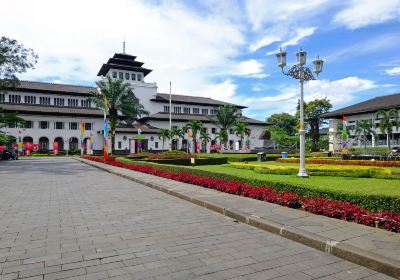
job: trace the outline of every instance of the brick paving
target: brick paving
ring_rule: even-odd
[[[387,276],[270,233],[237,222],[232,219],[188,202],[89,166],[69,158],[38,158],[15,161],[0,162],[0,279],[187,279],[380,279],[393,279]]]

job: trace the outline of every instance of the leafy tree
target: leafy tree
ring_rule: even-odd
[[[214,120],[221,129],[222,130],[229,130],[236,122],[240,114],[240,112],[237,107],[236,107],[232,105],[226,105],[219,107],[216,109],[216,113],[214,119]]]
[[[172,139],[176,141],[179,141],[179,139],[184,137],[184,131],[182,129],[178,128],[174,127],[176,128],[172,128],[171,133],[171,135],[170,133]]]
[[[120,79],[113,79],[110,77],[107,78],[96,83],[100,91],[101,92],[92,92],[92,97],[88,98],[95,103],[98,108],[104,109],[104,98],[105,96],[108,102],[110,126],[110,132],[112,140],[112,151],[115,151],[115,129],[118,123],[118,112],[121,112],[127,119],[127,123],[133,123],[133,121],[142,115],[149,114],[147,112],[132,91],[130,84]]]
[[[202,130],[203,126],[202,122],[198,120],[189,120],[185,127],[185,130],[191,130],[192,141],[194,149],[194,153],[196,153],[197,140],[197,136],[198,132]]]
[[[375,133],[372,127],[373,127],[372,120],[370,119],[366,120],[363,120],[357,121],[356,125],[354,129],[354,133],[357,135],[363,135],[364,145],[365,150],[367,147],[366,135],[375,135]]]
[[[33,68],[37,61],[38,57],[32,49],[26,49],[23,45],[18,43],[16,40],[8,38],[4,36],[0,38],[0,90],[7,88],[14,87],[18,85],[18,79],[16,74],[26,72],[26,69]]]
[[[294,147],[298,144],[299,140],[299,136],[294,136],[288,135],[288,134],[286,130],[280,127],[275,126],[271,126],[267,129],[271,134],[271,140],[272,140],[281,147]]]
[[[322,99],[316,99],[307,103],[304,101],[304,105],[305,129],[308,130],[311,137],[312,145],[312,151],[318,151],[318,143],[320,135],[319,134],[319,130],[320,126],[328,122],[320,116],[325,113],[329,112],[332,107],[332,105],[326,97]],[[300,114],[300,106],[298,102],[296,117],[299,118]]]
[[[209,141],[210,143],[211,139],[211,138],[209,134],[203,130],[201,130],[200,135],[200,139],[202,143],[202,144],[204,147],[204,152],[208,151],[207,150],[207,145]]]
[[[164,151],[164,147],[165,141],[166,139],[170,139],[171,135],[171,131],[168,129],[161,128],[159,131],[159,139],[162,139],[162,148]]]
[[[219,139],[221,144],[222,144],[225,150],[226,146],[226,145],[228,141],[228,131],[226,129],[222,129],[214,135],[217,135],[215,136],[215,140]]]
[[[279,127],[285,130],[288,135],[291,136],[295,135],[297,133],[298,119],[294,116],[284,112],[282,113],[274,114],[270,116],[265,120],[270,123],[274,126]]]
[[[23,125],[25,124],[25,120],[18,115],[19,114],[15,112],[9,113],[5,113],[1,107],[0,108],[0,129],[12,124],[19,125]],[[13,140],[13,137],[6,134],[0,131],[0,145],[6,145],[10,144]]]
[[[243,141],[244,137],[246,134],[248,127],[247,129],[247,124],[246,124],[242,122],[237,122],[236,124],[235,122],[234,128],[233,128],[236,135],[240,137],[240,141],[242,150],[244,150],[244,146],[245,146]]]
[[[399,126],[399,115],[397,110],[393,108],[386,111],[384,110],[379,110],[376,115],[377,118],[380,119],[379,127],[382,133],[386,132],[387,140],[387,146],[390,153],[390,143],[389,139],[391,134],[393,137],[393,129],[394,125],[397,129]],[[382,116],[381,118],[379,117]]]

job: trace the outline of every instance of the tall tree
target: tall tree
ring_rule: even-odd
[[[201,130],[200,134],[200,138],[201,142],[204,147],[204,152],[207,152],[207,146],[208,142],[212,141],[210,136],[206,131],[202,130]]]
[[[376,115],[377,118],[380,119],[379,127],[382,133],[386,132],[387,140],[387,146],[390,153],[390,135],[394,136],[393,135],[393,127],[399,128],[399,114],[397,110],[393,108],[386,111],[384,110],[379,110]]]
[[[220,131],[216,133],[215,140],[219,139],[221,144],[222,144],[224,149],[225,149],[228,141],[228,131],[225,129],[221,129]]]
[[[354,133],[357,135],[363,135],[364,145],[365,150],[367,147],[366,135],[372,135],[372,138],[375,134],[375,133],[372,127],[373,127],[373,124],[371,119],[367,119],[369,120],[363,120],[357,121],[356,125],[354,129]]]
[[[320,116],[325,113],[329,112],[332,107],[332,105],[326,97],[322,99],[316,99],[310,102],[304,103],[304,107],[305,125],[306,125],[305,129],[308,130],[311,137],[312,145],[312,151],[318,151],[318,143],[320,135],[319,134],[319,129],[322,124],[327,124],[327,121]],[[299,109],[300,107],[298,102],[296,117],[300,117]]]
[[[216,113],[214,117],[214,120],[221,129],[222,130],[229,130],[236,122],[240,115],[240,112],[237,107],[236,107],[232,105],[226,105],[219,107],[216,109]]]
[[[241,148],[244,152],[244,146],[245,146],[243,142],[244,138],[244,137],[246,134],[247,128],[247,124],[246,124],[242,122],[236,122],[233,128],[236,135],[240,137],[240,140]]]
[[[171,133],[171,137],[173,141],[179,141],[179,139],[184,137],[184,133],[182,129],[174,127],[173,129],[172,127]],[[177,150],[178,146],[178,144],[176,147]]]
[[[164,150],[164,146],[165,142],[166,139],[170,139],[171,135],[171,131],[168,129],[161,128],[159,131],[159,139],[162,139],[162,150]]]
[[[107,78],[96,83],[100,91],[101,92],[92,92],[92,96],[88,99],[95,103],[98,108],[104,109],[104,98],[105,96],[108,102],[110,126],[110,133],[112,140],[112,150],[114,153],[115,147],[115,129],[119,120],[118,112],[120,112],[127,118],[127,122],[131,124],[139,117],[149,113],[144,108],[132,91],[130,84],[120,79],[113,79],[110,77],[105,77]]]
[[[19,82],[16,74],[23,73],[29,68],[33,68],[37,61],[38,57],[32,49],[25,48],[23,45],[18,43],[17,40],[11,39],[4,36],[0,38],[0,90],[8,88],[17,86]]]
[[[191,120],[189,121],[188,121],[185,127],[185,130],[191,130],[192,141],[194,149],[194,153],[196,153],[197,142],[198,142],[197,138],[197,134],[202,130],[203,126],[202,122],[198,120]]]
[[[25,120],[19,116],[16,112],[9,113],[5,113],[1,107],[0,108],[0,129],[5,127],[9,125],[23,125],[25,124]],[[0,145],[4,145],[9,144],[12,142],[12,137],[0,131]]]
[[[267,117],[266,121],[274,126],[279,127],[285,130],[287,134],[287,135],[292,136],[296,134],[297,133],[298,119],[294,116],[284,112],[282,113],[272,114],[271,116]]]

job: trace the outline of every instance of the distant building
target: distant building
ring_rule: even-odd
[[[103,112],[95,107],[91,102],[87,100],[91,93],[98,90],[94,87],[26,81],[21,81],[19,86],[13,90],[4,91],[0,93],[0,106],[7,112],[17,112],[27,121],[26,126],[22,128],[12,125],[2,130],[16,138],[22,133],[23,141],[40,145],[41,150],[52,150],[54,141],[58,143],[59,150],[80,149],[80,123],[82,119],[85,123],[85,138],[89,137],[91,131],[94,135],[94,150],[100,151],[103,146]],[[139,119],[136,123],[141,124],[142,134],[142,145],[144,151],[158,151],[162,149],[162,143],[158,135],[160,128],[169,128],[169,94],[158,93],[156,83],[148,83],[143,80],[152,70],[143,67],[144,63],[137,61],[135,56],[124,54],[116,54],[99,69],[98,75],[102,80],[107,76],[117,79],[122,79],[130,84],[135,95],[150,114]],[[172,126],[182,128],[188,120],[196,119],[202,122],[207,133],[214,139],[219,129],[212,120],[217,108],[229,103],[210,98],[179,95],[172,95]],[[121,115],[121,122],[116,130],[115,147],[117,151],[135,153],[137,148],[137,128],[125,124]],[[259,137],[265,129],[266,123],[243,116],[239,119],[248,124],[251,130],[250,143],[251,149],[263,146],[263,141]],[[239,137],[230,130],[229,135],[229,149],[237,149],[241,146]],[[175,149],[186,149],[187,139],[181,139],[173,144]],[[209,152],[210,145],[217,142],[213,140],[206,148]],[[235,105],[240,110],[247,107],[239,105]],[[164,149],[168,149],[168,143]]]
[[[380,119],[377,116],[377,112],[382,109],[384,110],[388,110],[392,108],[400,110],[400,93],[382,96],[371,99],[331,112],[324,114],[323,117],[329,119],[329,131],[330,151],[337,151],[341,149],[340,137],[340,133],[338,133],[338,125],[342,123],[343,116],[347,117],[347,125],[351,146],[355,148],[359,148],[364,146],[364,140],[359,139],[355,134],[354,129],[356,126],[358,121],[363,120],[371,120],[373,125],[373,130],[376,134],[376,136],[370,135],[366,135],[367,147],[382,147],[387,146],[387,140],[386,135],[381,132],[379,128]],[[400,145],[400,129],[393,127],[394,136],[389,139],[391,146],[396,146]]]

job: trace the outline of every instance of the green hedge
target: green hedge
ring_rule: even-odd
[[[280,192],[287,191],[294,192],[303,197],[311,196],[316,197],[324,197],[344,201],[348,201],[371,211],[393,211],[400,212],[400,198],[378,195],[365,195],[349,193],[345,193],[327,190],[320,190],[309,186],[299,185],[283,182],[278,182],[266,180],[245,178],[238,176],[223,173],[213,172],[181,166],[165,165],[148,162],[139,161],[135,162],[122,158],[118,158],[119,161],[129,164],[129,163],[133,164],[146,165],[176,173],[187,172],[195,175],[220,179],[239,181],[255,186],[269,186],[274,188]]]
[[[185,166],[191,166],[191,159],[189,158],[182,158],[178,159],[147,159],[142,162],[150,162],[160,164],[178,165]],[[195,165],[216,165],[227,164],[227,158],[196,158],[195,161]]]

